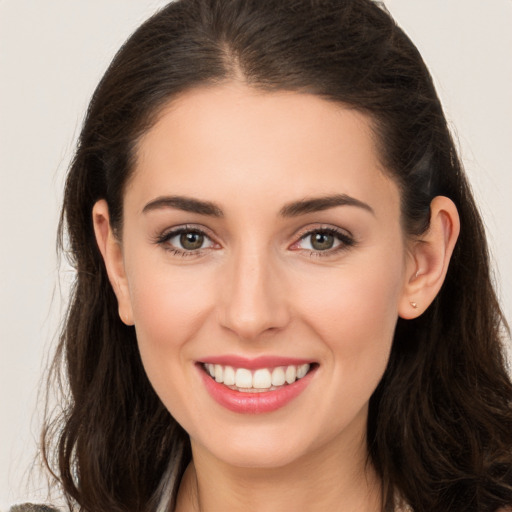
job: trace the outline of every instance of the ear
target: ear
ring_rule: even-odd
[[[399,316],[405,319],[411,319],[420,316],[430,305],[440,290],[445,278],[453,251],[460,229],[460,222],[456,206],[448,197],[438,196],[433,199],[430,208],[430,224],[428,230],[417,240],[411,242],[406,269],[405,283],[398,310]]]
[[[96,240],[104,261],[108,276],[110,282],[117,298],[119,315],[122,321],[127,325],[133,325],[133,316],[128,285],[125,270],[121,244],[114,234],[110,222],[108,206],[106,201],[103,199],[95,203],[92,214]]]

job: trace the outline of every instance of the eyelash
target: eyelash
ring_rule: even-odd
[[[317,227],[319,228],[310,229],[304,232],[300,233],[298,241],[292,244],[292,248],[300,242],[315,234],[331,235],[335,237],[340,244],[334,248],[323,250],[317,250],[301,249],[308,252],[310,257],[323,257],[332,256],[355,246],[357,242],[350,234],[332,227]],[[202,236],[214,245],[216,244],[212,239],[203,229],[193,226],[183,226],[163,233],[155,238],[154,242],[159,245],[163,246],[165,250],[176,256],[184,257],[197,256],[201,255],[207,248],[202,248],[194,250],[187,250],[178,248],[169,244],[170,240],[182,234],[186,233],[197,234]]]
[[[187,225],[164,232],[161,235],[157,236],[154,242],[159,245],[163,246],[164,249],[174,255],[182,257],[197,256],[203,253],[206,248],[202,248],[195,250],[187,250],[178,248],[169,244],[170,240],[184,233],[197,234],[201,236],[215,244],[210,236],[202,229],[198,227]]]
[[[316,227],[318,228],[309,229],[299,235],[299,240],[292,245],[295,246],[300,242],[315,234],[331,235],[339,242],[340,242],[338,246],[325,250],[316,250],[302,249],[308,251],[310,257],[324,257],[333,256],[341,252],[348,250],[356,245],[356,241],[353,236],[346,232],[332,227]]]

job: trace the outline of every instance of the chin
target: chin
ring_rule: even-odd
[[[208,435],[202,432],[196,437],[192,434],[191,439],[194,457],[202,453],[207,454],[232,467],[258,469],[275,469],[285,467],[311,457],[315,458],[325,452],[335,451],[340,440],[339,431],[340,425],[333,429],[329,428],[323,431],[312,421],[309,425],[295,421],[282,423],[278,421],[267,423],[262,421],[257,425],[245,423],[236,425],[212,425]]]
[[[211,453],[225,464],[234,467],[250,469],[267,469],[280,468],[294,463],[304,455],[304,450],[297,446],[287,446],[283,447],[281,443],[268,439],[257,443],[253,443],[250,447],[247,443],[243,445],[237,444],[233,444],[227,448],[222,450],[212,448],[208,449]]]

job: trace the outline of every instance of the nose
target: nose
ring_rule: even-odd
[[[254,340],[266,333],[275,332],[285,327],[290,319],[290,315],[284,277],[268,255],[253,249],[234,256],[223,276],[218,306],[220,324],[225,328],[235,333],[239,338],[247,340]]]

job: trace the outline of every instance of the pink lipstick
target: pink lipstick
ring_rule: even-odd
[[[316,371],[318,364],[303,359],[266,356],[253,359],[249,359],[236,356],[218,356],[206,358],[196,365],[206,388],[211,397],[218,403],[229,410],[244,414],[257,414],[271,412],[283,407],[301,394],[310,383]]]

